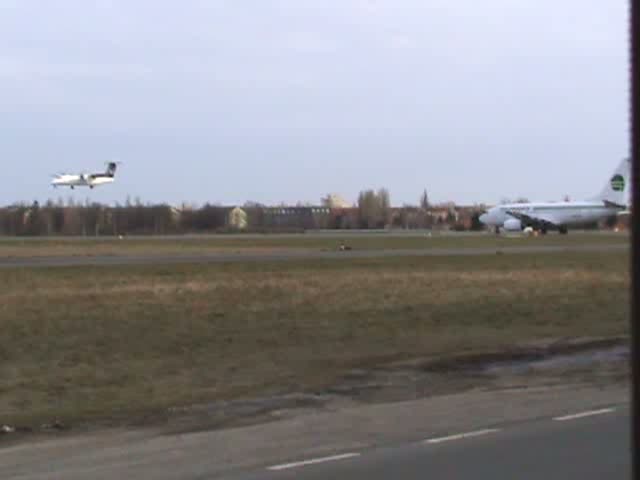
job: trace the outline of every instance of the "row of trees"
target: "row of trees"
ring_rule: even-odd
[[[0,235],[22,235],[26,236],[51,235],[114,236],[132,234],[153,234],[160,235],[233,230],[234,225],[230,225],[230,207],[207,204],[201,207],[189,206],[174,208],[165,204],[143,204],[138,198],[134,201],[127,199],[126,203],[109,206],[88,202],[79,204],[71,200],[66,203],[49,201],[42,205],[37,202],[30,204],[19,204],[0,209]],[[325,229],[382,229],[390,226],[398,228],[428,228],[438,224],[455,227],[458,220],[453,209],[443,215],[441,210],[437,217],[431,212],[426,190],[422,195],[418,206],[407,206],[392,209],[389,190],[382,188],[377,190],[364,190],[359,194],[357,206],[342,205],[323,209],[300,206],[289,208],[283,206],[270,208],[255,202],[247,202],[242,208],[246,226],[252,231],[276,231],[320,228]]]
[[[365,229],[370,229],[383,228],[391,223],[391,208],[389,191],[381,187],[377,192],[373,190],[367,190],[360,192],[358,199],[358,215],[360,223],[359,227]]]
[[[0,235],[22,235],[26,236],[47,235],[79,235],[90,236],[132,234],[161,234],[176,233],[178,229],[175,220],[175,216],[171,208],[165,205],[153,205],[131,204],[125,206],[107,207],[95,203],[80,205],[65,205],[48,202],[42,206],[35,202],[31,205],[18,205],[8,208],[0,209]]]

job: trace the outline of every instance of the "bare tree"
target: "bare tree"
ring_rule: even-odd
[[[390,195],[387,189],[381,188],[376,192],[370,189],[360,192],[358,199],[358,209],[359,221],[361,228],[382,228],[390,223],[391,217]]]
[[[391,204],[389,191],[385,188],[380,188],[377,194],[377,198],[380,211],[380,219],[381,227],[385,227],[391,223]]]
[[[428,193],[426,189],[425,188],[420,198],[420,208],[423,210],[428,210],[430,205],[429,200]]]
[[[376,193],[372,190],[361,191],[358,198],[358,210],[360,226],[362,228],[375,228],[376,218],[378,215],[377,208]]]

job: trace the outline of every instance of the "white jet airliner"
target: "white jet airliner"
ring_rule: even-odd
[[[76,187],[86,186],[92,189],[97,186],[114,182],[117,166],[117,162],[108,162],[106,172],[94,173],[69,174],[65,173],[55,175],[51,183],[52,186],[57,187],[69,187],[73,189]]]
[[[479,217],[480,221],[486,225],[494,228],[497,234],[501,228],[506,231],[520,231],[526,228],[531,228],[545,234],[550,230],[557,230],[562,234],[567,234],[569,226],[578,226],[597,221],[616,215],[627,213],[627,192],[630,186],[630,159],[624,159],[620,164],[599,195],[591,200],[575,202],[519,203],[499,205],[490,209]]]

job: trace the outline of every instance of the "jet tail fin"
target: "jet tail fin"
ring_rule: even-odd
[[[596,199],[604,202],[605,204],[622,208],[626,207],[628,203],[628,193],[630,185],[630,160],[626,157],[620,163]]]

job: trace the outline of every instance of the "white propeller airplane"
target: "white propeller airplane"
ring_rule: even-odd
[[[86,173],[74,174],[62,173],[54,176],[51,185],[56,188],[59,187],[69,187],[72,189],[85,186],[93,189],[94,187],[114,182],[118,162],[108,162],[107,167],[105,172],[95,173]]]
[[[616,215],[624,215],[629,213],[627,201],[627,194],[630,184],[630,159],[624,159],[619,165],[599,195],[590,200],[577,202],[520,203],[500,205],[492,208],[480,216],[479,220],[486,225],[494,228],[497,234],[501,228],[506,231],[538,230],[541,234],[546,234],[548,230],[558,230],[560,234],[567,234],[569,226],[577,226],[607,218]]]

